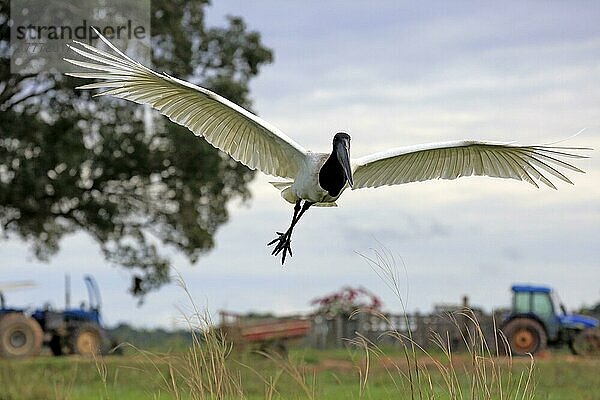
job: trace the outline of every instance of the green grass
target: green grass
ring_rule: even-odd
[[[186,369],[183,359],[176,356],[139,356],[107,357],[100,361],[87,360],[74,357],[64,358],[41,357],[28,360],[0,360],[0,400],[58,399],[64,400],[111,399],[175,399],[168,380],[169,367]],[[401,352],[394,350],[385,351],[387,359],[371,359],[369,375],[365,387],[361,389],[361,369],[364,375],[366,360],[363,352],[356,350],[330,350],[296,349],[291,352],[289,365],[296,366],[317,399],[370,399],[409,398],[411,392],[406,375],[409,370]],[[600,385],[600,359],[582,359],[563,354],[552,354],[546,359],[535,360],[533,379],[535,398],[551,400],[568,399],[590,400],[597,399]],[[292,373],[286,373],[281,363],[255,354],[232,354],[226,365],[242,385],[243,391],[248,399],[268,399],[268,382],[274,382],[277,389],[271,397],[277,399],[302,399],[307,397]],[[439,372],[431,358],[419,358],[419,362],[429,374],[431,383],[423,376],[417,391],[421,390],[427,398],[446,399],[451,398],[444,380],[444,375]],[[454,354],[454,367],[464,398],[471,398],[469,391],[472,378],[470,354]],[[516,358],[513,362],[512,378],[516,379],[529,368],[528,360]],[[178,377],[177,387],[181,389],[182,399],[191,398],[182,385],[183,377]],[[433,360],[443,361],[443,355],[434,355]],[[507,364],[511,360],[497,359],[498,364]],[[508,373],[503,371],[504,379],[508,379]],[[394,361],[400,369],[392,367]]]

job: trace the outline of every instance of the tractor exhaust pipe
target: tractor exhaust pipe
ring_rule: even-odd
[[[70,276],[69,274],[65,274],[65,310],[70,308],[71,292],[71,287]]]

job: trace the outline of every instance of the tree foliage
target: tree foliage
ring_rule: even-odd
[[[57,252],[61,241],[66,235],[79,231],[87,232],[99,245],[106,260],[130,270],[135,282],[132,292],[141,295],[169,280],[169,260],[159,248],[169,245],[182,252],[193,262],[213,247],[215,231],[228,219],[226,204],[233,198],[249,198],[247,184],[253,177],[253,173],[190,132],[158,115],[154,115],[154,129],[147,133],[144,128],[144,111],[141,106],[110,98],[91,98],[91,92],[73,90],[81,81],[64,76],[44,74],[26,76],[10,74],[9,52],[8,1],[0,4],[0,229],[5,239],[16,235],[30,244],[36,257],[44,261]],[[154,68],[207,87],[245,107],[250,107],[248,84],[264,64],[272,62],[272,52],[262,44],[259,33],[248,30],[241,18],[229,17],[225,27],[208,28],[203,21],[208,1],[153,0],[151,15],[152,63]]]
[[[348,316],[359,310],[379,311],[383,304],[379,297],[363,287],[354,288],[347,286],[336,292],[311,300],[311,305],[317,307],[314,313],[324,315],[331,317],[340,315],[344,316]]]

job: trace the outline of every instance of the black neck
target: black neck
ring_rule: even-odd
[[[335,197],[339,195],[346,183],[346,177],[343,169],[335,153],[335,148],[334,150],[325,163],[324,163],[319,172],[319,185],[328,192],[330,196]]]

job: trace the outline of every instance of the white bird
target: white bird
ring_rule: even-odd
[[[209,90],[165,74],[155,72],[130,58],[98,33],[99,37],[113,51],[107,52],[87,44],[74,41],[75,46],[68,46],[89,61],[64,59],[72,64],[94,71],[67,73],[74,77],[100,80],[77,89],[107,89],[97,95],[109,95],[151,106],[174,122],[184,126],[214,146],[250,168],[259,170],[266,174],[285,178],[285,182],[273,182],[285,200],[295,205],[291,226],[284,232],[277,232],[278,236],[267,245],[276,244],[272,255],[282,254],[282,265],[287,254],[292,255],[290,243],[293,229],[303,214],[312,206],[335,206],[335,202],[348,186],[354,189],[367,188],[437,179],[451,179],[474,175],[523,180],[539,188],[537,181],[556,189],[550,177],[572,183],[559,169],[567,169],[578,172],[584,172],[563,159],[568,158],[586,158],[571,151],[589,149],[540,145],[520,146],[508,143],[463,140],[396,148],[350,160],[350,135],[341,132],[334,135],[332,153],[318,153],[309,151],[269,123],[230,101]]]

